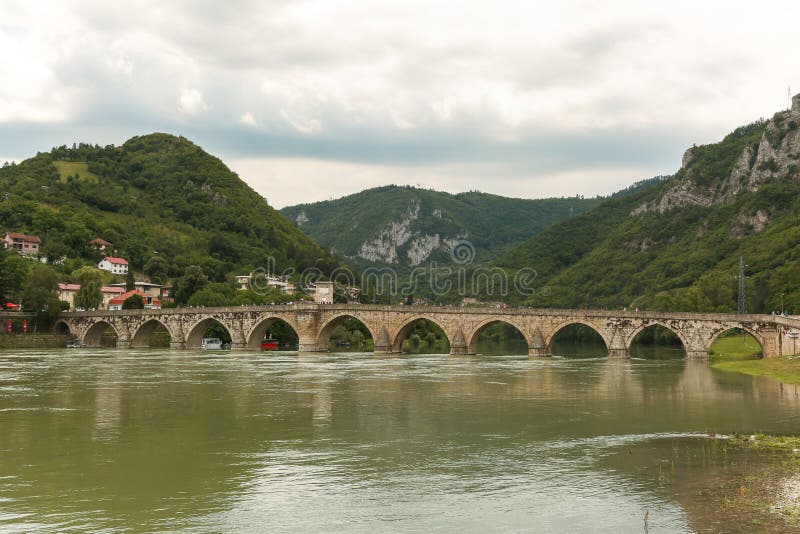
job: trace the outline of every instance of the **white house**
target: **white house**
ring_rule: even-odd
[[[98,269],[109,271],[114,274],[123,275],[128,274],[128,263],[125,259],[106,256],[98,264]]]

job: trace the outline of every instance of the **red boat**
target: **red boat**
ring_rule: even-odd
[[[266,338],[261,341],[261,350],[278,350],[278,340],[274,339],[268,339]]]

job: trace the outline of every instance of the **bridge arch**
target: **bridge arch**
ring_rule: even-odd
[[[471,331],[467,336],[467,354],[477,354],[477,347],[480,335],[489,327],[496,324],[504,324],[510,326],[520,333],[525,340],[528,348],[532,346],[533,342],[525,327],[516,324],[511,320],[503,318],[488,318],[480,323],[475,327]]]
[[[706,349],[710,351],[712,346],[721,338],[726,334],[738,330],[750,335],[758,344],[761,350],[762,356],[766,356],[765,340],[760,334],[751,328],[743,325],[725,325],[724,327],[714,332],[709,339]]]
[[[554,341],[555,341],[559,333],[560,333],[567,328],[576,325],[581,325],[587,327],[598,335],[602,340],[605,346],[607,352],[610,350],[611,342],[606,332],[601,327],[589,321],[580,319],[570,319],[559,324],[553,329],[545,340],[545,344],[547,348],[548,352],[552,354]]]
[[[674,334],[680,341],[684,351],[685,355],[688,354],[689,346],[688,340],[684,332],[669,325],[662,321],[654,320],[641,325],[635,329],[631,333],[625,343],[626,348],[630,352],[632,349],[636,338],[642,333],[651,328],[660,327]]]
[[[212,325],[217,324],[224,328],[230,337],[232,342],[234,342],[234,330],[223,321],[215,317],[206,317],[197,321],[187,329],[187,334],[185,338],[185,345],[187,349],[197,349],[201,348],[203,339],[206,332]]]
[[[374,343],[378,340],[378,333],[376,327],[366,320],[356,314],[339,314],[329,319],[322,327],[317,335],[316,343],[320,351],[327,351],[330,343],[330,338],[336,327],[342,324],[349,319],[354,319],[363,325],[368,331]]]
[[[64,320],[58,320],[53,326],[53,332],[58,335],[64,335],[68,336],[72,334],[72,331],[68,322]]]
[[[152,336],[158,328],[163,327],[169,335],[171,339],[175,338],[174,333],[168,324],[156,318],[153,318],[146,321],[140,325],[132,336],[131,341],[131,347],[136,348],[146,348],[150,346]]]
[[[112,322],[102,320],[92,324],[84,333],[81,341],[84,346],[92,348],[102,347],[102,337],[107,330],[111,329],[116,337],[118,342],[122,337],[120,332]]]
[[[443,332],[448,344],[452,347],[453,340],[444,325],[429,315],[422,314],[418,314],[404,321],[391,338],[392,340],[391,346],[393,352],[402,353],[402,345],[405,338],[415,323],[421,320],[427,321],[435,325]]]
[[[293,330],[295,335],[299,337],[298,326],[295,320],[291,316],[277,315],[271,315],[263,318],[257,323],[245,335],[247,350],[259,350],[261,346],[261,341],[274,325],[281,322],[286,324]]]

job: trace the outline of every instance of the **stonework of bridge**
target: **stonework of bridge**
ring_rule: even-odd
[[[400,353],[403,341],[416,321],[423,319],[439,326],[448,338],[451,354],[476,354],[479,335],[487,326],[500,322],[514,326],[526,339],[529,356],[546,356],[552,354],[553,341],[560,330],[575,324],[585,325],[597,332],[604,341],[610,357],[629,357],[632,344],[637,335],[651,326],[659,325],[673,332],[681,341],[688,358],[707,358],[711,345],[720,335],[733,329],[740,329],[749,333],[759,342],[766,357],[796,353],[796,333],[800,328],[800,319],[769,315],[747,315],[591,310],[532,309],[526,308],[389,306],[348,304],[304,304],[292,305],[81,312],[62,312],[55,326],[58,331],[72,334],[88,347],[100,346],[103,335],[109,329],[115,333],[117,347],[148,347],[153,334],[160,326],[168,332],[174,349],[198,349],[208,328],[215,323],[221,324],[231,335],[233,350],[258,350],[262,339],[276,321],[284,321],[297,333],[300,352],[324,352],[328,350],[331,333],[336,327],[349,318],[358,319],[371,333],[376,353]]]

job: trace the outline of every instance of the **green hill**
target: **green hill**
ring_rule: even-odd
[[[432,262],[449,263],[452,247],[461,240],[469,241],[474,248],[477,262],[489,260],[554,223],[585,212],[601,203],[601,199],[559,198],[537,200],[508,198],[477,192],[454,194],[405,186],[393,185],[371,189],[334,200],[288,207],[280,210],[317,242],[357,266],[384,265],[407,268]]]
[[[70,148],[63,146],[16,164],[0,167],[0,230],[22,232],[41,236],[43,243],[42,252],[52,261],[67,256],[66,272],[84,262],[96,261],[98,254],[88,243],[97,236],[113,243],[115,254],[126,258],[138,272],[155,254],[166,260],[169,277],[181,276],[189,265],[200,265],[212,279],[222,281],[228,275],[267,265],[269,257],[275,258],[277,268],[316,266],[328,272],[341,263],[318,246],[277,211],[219,160],[184,138],[159,133],[132,138],[121,146],[74,145]]]
[[[652,183],[611,198],[592,211],[553,226],[515,248],[496,261],[496,265],[509,269],[531,267],[537,270],[539,287],[548,289],[522,302],[537,306],[602,307],[631,307],[707,311],[736,311],[737,299],[737,276],[739,256],[745,259],[749,312],[779,311],[782,292],[786,309],[800,311],[800,154],[800,94],[791,111],[779,112],[769,121],[759,121],[737,129],[718,143],[687,149],[681,168],[671,179]]]

